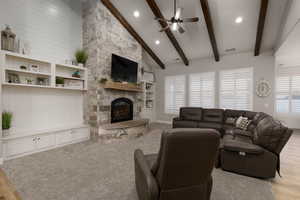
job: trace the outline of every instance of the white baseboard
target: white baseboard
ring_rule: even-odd
[[[153,122],[159,123],[168,124],[172,124],[172,121],[166,121],[160,120],[156,120]]]

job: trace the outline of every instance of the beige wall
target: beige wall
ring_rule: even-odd
[[[218,78],[218,73],[220,70],[240,68],[247,67],[253,67],[254,71],[253,91],[255,92],[255,87],[257,81],[263,78],[267,80],[271,83],[273,91],[274,85],[274,75],[275,59],[272,52],[265,53],[260,56],[256,57],[253,56],[253,52],[248,52],[250,53],[245,53],[223,56],[220,62],[215,62],[213,58],[195,60],[191,60],[190,66],[186,66],[181,63],[171,64],[166,66],[166,70],[157,69],[156,72],[157,85],[156,92],[156,121],[170,121],[175,115],[164,114],[164,84],[165,76],[185,74],[186,75],[193,73],[209,72],[213,71],[217,72],[216,81],[216,105],[218,105],[218,91],[219,87]],[[260,111],[268,113],[273,115],[274,109],[274,101],[273,92],[269,97],[263,98],[258,97],[254,92],[253,97],[253,111]]]

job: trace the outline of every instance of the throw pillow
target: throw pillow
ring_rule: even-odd
[[[235,125],[236,118],[230,117],[228,117],[225,122],[227,124],[231,125]]]
[[[249,118],[240,116],[237,120],[236,123],[236,127],[241,129],[243,130],[247,130],[247,128],[251,122],[252,121],[247,119]]]

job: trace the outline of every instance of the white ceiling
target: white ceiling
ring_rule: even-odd
[[[260,0],[209,0],[209,4],[212,16],[218,48],[221,55],[226,54],[225,49],[236,48],[235,53],[250,51],[254,51],[258,19],[260,7]],[[154,16],[146,1],[147,0],[110,0],[164,63],[173,63],[179,56],[170,42],[165,33],[160,33],[160,25],[154,20]],[[185,25],[186,31],[184,34],[174,33],[176,38],[184,51],[188,59],[193,59],[207,57],[213,57],[213,54],[206,26],[201,7],[200,0],[178,0],[178,6],[183,8],[183,17],[194,17],[196,16],[200,18],[200,22]],[[285,7],[287,0],[269,0],[269,5],[261,51],[271,50],[275,45]],[[173,0],[155,0],[165,17],[168,18],[172,17],[173,9]],[[244,21],[240,24],[235,24],[235,18],[242,15]],[[140,17],[136,18],[132,15],[135,10],[140,11]],[[156,45],[155,42],[157,39],[161,41],[160,45]]]

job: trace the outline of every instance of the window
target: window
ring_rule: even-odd
[[[279,113],[300,113],[300,66],[296,66],[298,67],[279,67],[277,71],[276,84],[276,111]]]
[[[227,109],[248,110],[252,110],[252,99],[253,83],[252,78],[253,80],[253,69],[251,68],[241,68],[243,69],[229,70],[221,71],[220,74],[220,107],[223,108]]]
[[[189,106],[201,107],[208,108],[213,108],[215,105],[215,73],[213,72],[207,72],[209,73],[191,74],[189,77]]]
[[[172,114],[178,114],[179,112],[180,107],[186,106],[185,105],[185,76],[183,75],[179,75],[181,76],[167,76],[165,79],[165,113]]]

